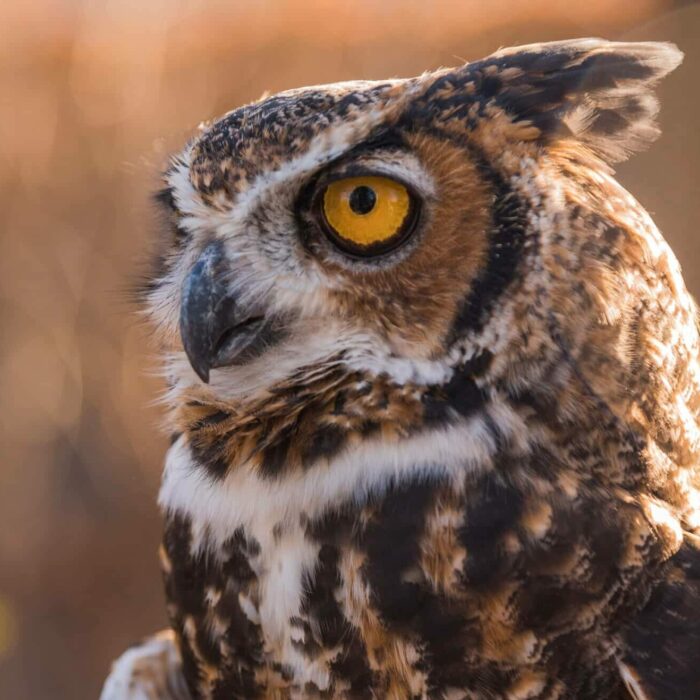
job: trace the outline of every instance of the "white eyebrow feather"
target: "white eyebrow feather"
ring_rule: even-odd
[[[190,180],[190,163],[193,146],[188,147],[182,154],[167,178],[177,205],[183,216],[181,223],[182,228],[191,233],[206,229],[213,230],[222,225],[245,221],[261,200],[270,190],[282,184],[292,182],[340,156],[370,133],[385,117],[384,110],[375,107],[362,115],[362,119],[357,119],[331,126],[312,141],[310,147],[303,153],[290,159],[278,168],[261,173],[239,192],[233,201],[223,210],[214,208],[206,204]]]

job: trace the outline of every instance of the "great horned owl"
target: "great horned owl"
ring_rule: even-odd
[[[170,219],[165,244],[145,298],[166,358],[172,439],[159,496],[166,527],[161,554],[172,631],[127,652],[115,665],[102,698],[185,697],[223,699],[285,698],[578,699],[700,698],[700,531],[699,470],[700,375],[695,305],[685,288],[678,264],[644,209],[613,179],[611,165],[656,137],[654,85],[682,60],[674,46],[655,43],[615,43],[588,39],[505,49],[483,60],[410,79],[344,83],[285,92],[231,112],[202,130],[171,162],[160,198]]]

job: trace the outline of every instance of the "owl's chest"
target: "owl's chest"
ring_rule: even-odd
[[[316,518],[261,519],[240,527],[223,540],[212,540],[206,524],[189,515],[170,515],[167,520],[162,555],[171,620],[181,639],[185,673],[203,697],[273,697],[278,688],[283,698],[314,697],[313,692],[332,698],[381,696],[427,697],[429,656],[460,642],[445,636],[450,629],[464,628],[464,610],[454,605],[450,611],[444,601],[457,592],[466,550],[457,533],[461,525],[460,502],[447,486],[422,479],[392,489],[381,498],[358,504],[350,500]],[[411,629],[430,639],[430,650]],[[452,663],[460,663],[452,653]]]
[[[579,689],[576,697],[613,698],[618,686],[614,644],[608,621],[632,611],[647,585],[644,561],[629,554],[641,540],[652,554],[658,548],[645,524],[613,503],[561,500],[525,493],[491,474],[472,481],[470,492],[438,480],[414,480],[360,506],[349,501],[319,517],[261,521],[237,529],[216,544],[207,537],[207,524],[182,516],[169,516],[164,541],[164,565],[172,625],[181,637],[185,672],[198,697],[271,698],[439,697],[452,689],[477,691],[485,677],[493,697],[505,697],[533,674],[555,687]]]

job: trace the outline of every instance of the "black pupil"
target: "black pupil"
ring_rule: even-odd
[[[359,186],[354,189],[350,195],[349,202],[350,207],[353,212],[359,215],[365,215],[372,211],[376,203],[376,194],[373,189],[367,186]]]

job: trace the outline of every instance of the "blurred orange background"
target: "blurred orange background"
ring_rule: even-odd
[[[700,104],[700,6],[671,0],[485,0],[379,2],[187,0],[6,0],[0,8],[0,446],[0,698],[95,699],[111,660],[130,643],[166,624],[156,555],[160,525],[155,501],[166,440],[159,426],[157,363],[128,291],[144,268],[153,216],[149,198],[168,153],[180,147],[198,123],[270,91],[337,80],[407,75],[480,57],[502,46],[586,35],[675,41],[686,53],[686,63],[661,86],[663,138],[651,150],[619,168],[620,180],[648,207],[680,257],[691,290],[700,292],[700,237],[695,233],[700,211],[700,131],[696,125]]]

